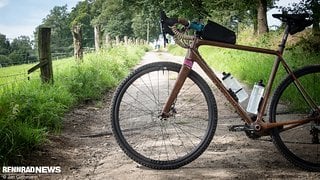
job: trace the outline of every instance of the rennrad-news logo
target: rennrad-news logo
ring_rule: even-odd
[[[2,169],[2,173],[5,174],[56,174],[61,173],[61,167],[59,166],[3,166]]]

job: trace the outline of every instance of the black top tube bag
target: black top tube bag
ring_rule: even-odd
[[[234,44],[236,43],[236,37],[235,32],[234,32],[223,26],[212,21],[208,20],[208,22],[204,27],[204,28],[200,34],[201,37],[205,40],[217,41],[220,42]]]

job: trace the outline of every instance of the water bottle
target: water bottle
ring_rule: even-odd
[[[264,86],[262,80],[260,80],[257,84],[256,82],[251,93],[247,108],[246,111],[255,114],[259,113],[258,112],[259,106],[261,99],[263,96],[264,90]]]
[[[223,72],[223,78],[222,78],[224,86],[229,90],[230,90],[235,94],[239,101],[240,102],[242,102],[248,98],[248,95],[238,81],[229,73],[227,73]]]

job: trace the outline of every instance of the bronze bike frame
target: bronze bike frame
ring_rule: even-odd
[[[287,72],[295,81],[294,83],[309,105],[315,110],[320,112],[319,108],[304,89],[282,56],[288,36],[288,27],[287,27],[283,36],[282,41],[277,51],[273,50],[240,45],[236,45],[224,43],[213,41],[203,40],[195,37],[193,42],[189,48],[183,64],[180,71],[173,88],[162,111],[162,117],[166,118],[170,116],[170,109],[183,85],[183,84],[192,68],[193,63],[196,62],[207,75],[211,80],[227,99],[236,110],[245,123],[254,127],[256,131],[264,132],[268,132],[269,129],[276,127],[282,127],[285,125],[292,125],[283,129],[284,130],[290,129],[317,119],[315,118],[311,118],[296,120],[290,120],[283,122],[279,122],[269,123],[263,121],[263,116],[265,113],[267,107],[267,103],[270,97],[272,87],[279,67],[280,61]],[[204,46],[202,45],[213,46],[246,51],[266,54],[273,55],[277,56],[274,62],[269,78],[259,112],[258,111],[257,119],[252,119],[247,113],[232,96],[228,91],[221,81],[208,65],[205,61],[201,56],[198,50],[200,46]]]

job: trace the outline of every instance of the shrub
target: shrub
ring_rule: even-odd
[[[11,61],[12,60],[8,57],[4,55],[1,55],[0,53],[0,62],[1,66],[0,67],[4,67],[8,65]]]

